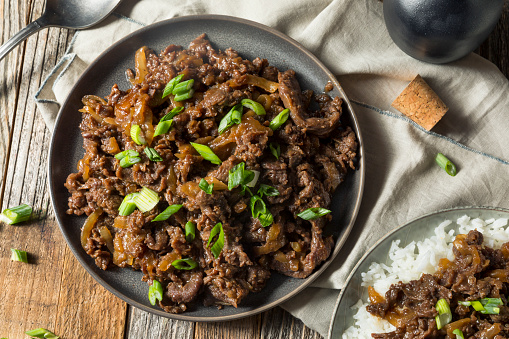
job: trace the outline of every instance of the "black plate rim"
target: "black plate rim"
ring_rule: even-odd
[[[68,94],[59,111],[54,125],[56,129],[63,115],[63,110],[67,105],[72,94],[89,71],[95,67],[105,55],[109,53],[119,45],[147,31],[155,30],[159,27],[185,21],[213,20],[233,22],[253,27],[279,37],[300,50],[317,66],[321,68],[328,76],[334,86],[340,93],[350,113],[350,118],[358,140],[358,161],[356,170],[359,174],[359,185],[350,221],[344,232],[342,238],[337,240],[333,251],[328,259],[297,288],[283,297],[259,307],[245,312],[222,316],[210,317],[189,316],[185,314],[171,314],[159,309],[150,308],[121,293],[92,270],[81,257],[79,250],[70,245],[69,236],[64,228],[62,218],[56,211],[57,200],[52,188],[54,183],[51,177],[53,152],[55,145],[56,133],[52,134],[48,158],[48,184],[52,205],[59,228],[74,256],[85,270],[102,286],[116,296],[130,305],[156,315],[172,319],[199,322],[212,322],[229,321],[249,317],[268,310],[294,297],[311,284],[330,264],[334,260],[346,241],[353,227],[359,211],[364,189],[365,177],[365,167],[363,141],[358,121],[352,106],[336,77],[326,68],[324,64],[300,43],[275,29],[250,20],[224,15],[206,14],[208,15],[193,15],[177,17],[164,20],[148,25],[133,32],[116,42],[97,57],[86,69],[78,79]]]

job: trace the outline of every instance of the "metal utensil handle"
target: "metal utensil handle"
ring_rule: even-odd
[[[15,47],[26,39],[31,35],[44,28],[44,25],[41,25],[37,20],[32,22],[13,36],[5,43],[0,47],[0,60],[2,60],[5,56],[8,53]]]

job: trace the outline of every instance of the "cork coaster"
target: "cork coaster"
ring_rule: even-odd
[[[391,105],[405,115],[428,131],[432,129],[445,114],[448,110],[448,108],[438,96],[421,77],[420,75],[417,75],[403,91],[394,101]]]

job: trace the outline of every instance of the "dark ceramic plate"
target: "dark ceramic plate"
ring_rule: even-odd
[[[114,294],[128,303],[144,310],[169,318],[196,321],[217,321],[237,319],[261,312],[287,300],[302,290],[320,275],[342,247],[354,223],[360,205],[364,180],[364,166],[362,144],[358,124],[350,104],[336,79],[318,60],[298,43],[275,30],[253,22],[231,17],[206,15],[182,17],[156,23],[134,32],[111,47],[96,59],[79,79],[59,112],[50,149],[49,170],[49,180],[52,203],[61,230],[69,246],[79,261],[96,280]],[[169,314],[150,304],[147,297],[148,285],[141,281],[142,274],[128,269],[113,268],[106,271],[98,269],[93,261],[83,250],[80,244],[80,228],[86,218],[66,215],[68,193],[64,185],[67,176],[76,170],[76,163],[83,157],[82,138],[79,130],[81,99],[85,94],[95,94],[103,97],[109,94],[111,86],[116,83],[124,90],[129,87],[125,77],[125,69],[134,67],[134,56],[137,49],[145,45],[159,52],[171,43],[187,47],[191,41],[202,33],[206,33],[214,47],[224,50],[230,46],[238,51],[242,57],[252,60],[256,57],[266,58],[273,65],[282,70],[293,69],[297,72],[300,83],[303,88],[322,92],[328,80],[334,84],[332,95],[344,98],[344,115],[356,132],[360,142],[358,169],[349,174],[345,182],[338,188],[332,203],[333,220],[325,231],[329,234],[333,234],[336,240],[335,248],[329,260],[320,266],[318,270],[306,279],[294,279],[274,273],[263,292],[249,294],[238,308],[229,307],[219,310],[214,307],[204,307],[198,302],[185,313],[178,315]]]
[[[359,261],[352,271],[346,282],[345,286],[338,298],[329,331],[329,338],[342,338],[342,334],[351,326],[354,325],[354,314],[357,312],[350,309],[360,299],[367,301],[368,295],[367,288],[361,286],[362,280],[361,272],[367,272],[372,262],[384,263],[389,265],[391,261],[388,256],[391,245],[393,241],[398,239],[402,242],[398,245],[402,248],[406,246],[413,241],[417,242],[435,235],[434,231],[439,224],[445,220],[452,220],[451,224],[445,228],[446,232],[450,230],[454,230],[457,235],[459,227],[455,220],[467,214],[471,219],[477,218],[486,219],[509,218],[509,209],[494,207],[459,207],[431,213],[415,219],[397,228],[378,241]],[[370,337],[369,333],[364,337]]]

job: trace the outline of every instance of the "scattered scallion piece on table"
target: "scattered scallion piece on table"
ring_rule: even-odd
[[[149,300],[152,305],[155,305],[157,300],[162,301],[163,297],[163,290],[162,286],[160,282],[154,279],[152,284],[149,288],[148,296]]]
[[[214,185],[213,183],[209,184],[204,178],[202,178],[199,183],[199,188],[201,188],[204,192],[208,194],[212,194],[213,193],[213,189]]]
[[[135,203],[138,209],[143,212],[147,212],[151,210],[156,206],[159,201],[159,197],[158,193],[146,187],[142,187],[142,188],[138,195],[135,196],[133,200]]]
[[[207,247],[210,247],[210,249],[213,255],[216,259],[218,258],[224,246],[224,231],[222,225],[222,223],[217,223],[212,229],[210,233],[208,242],[207,243]],[[211,247],[211,243],[213,239],[217,234],[217,238],[213,245]]]
[[[218,133],[221,134],[229,128],[235,124],[240,124],[242,116],[243,111],[242,110],[242,105],[240,104],[236,104],[238,105],[233,106],[230,110],[221,120],[218,127]]]
[[[438,153],[435,159],[436,163],[449,174],[449,175],[454,176],[457,174],[457,170],[455,165],[445,156],[441,153]]]
[[[12,252],[11,256],[11,260],[14,261],[26,263],[28,263],[27,252],[22,250],[14,249],[11,248],[11,252]]]
[[[208,146],[192,142],[190,143],[193,147],[204,159],[209,161],[214,164],[218,165],[221,164],[221,160],[219,158]]]
[[[289,109],[284,109],[270,122],[269,127],[273,130],[275,130],[285,123],[288,119],[289,115]]]
[[[145,153],[151,161],[155,161],[156,162],[161,161],[163,160],[161,156],[159,154],[154,148],[146,147],[144,150]]]
[[[464,336],[463,332],[459,329],[455,329],[452,333],[456,335],[456,339],[465,339]]]
[[[127,216],[131,214],[135,210],[136,206],[134,199],[138,194],[139,193],[131,193],[127,195],[126,195],[123,200],[120,206],[119,207],[119,215],[122,216]]]
[[[305,220],[313,220],[323,216],[331,212],[330,210],[324,208],[316,207],[314,208],[309,208],[297,214],[297,216]]]
[[[181,93],[175,95],[174,100],[177,102],[183,101],[191,98],[194,94],[194,89],[190,89],[189,91]]]
[[[263,197],[263,195],[270,196],[278,196],[280,193],[277,189],[269,185],[263,184],[261,184],[257,192],[260,197]]]
[[[155,137],[160,135],[165,134],[169,131],[172,125],[173,121],[172,119],[170,120],[160,121],[156,127],[153,136]]]
[[[146,144],[146,141],[142,134],[142,131],[140,126],[136,124],[132,125],[131,124],[130,134],[132,139],[135,143],[139,145],[143,145]]]
[[[280,146],[278,143],[272,142],[269,144],[269,148],[271,152],[276,158],[277,159],[279,159],[280,153],[281,153]]]
[[[249,99],[242,99],[241,102],[242,106],[246,107],[252,110],[258,115],[266,115],[266,112],[263,106],[259,103],[253,100]]]
[[[170,80],[165,87],[163,91],[162,98],[164,98],[172,93],[172,92],[174,88],[182,79],[184,75],[185,74],[180,74]]]
[[[179,259],[175,260],[170,264],[177,269],[182,270],[191,270],[197,267],[198,265],[198,263],[191,258],[186,258],[182,259]]]
[[[59,337],[50,331],[46,329],[42,328],[37,328],[37,329],[26,331],[25,334],[31,337],[46,339],[58,339]]]
[[[182,205],[178,204],[174,204],[169,206],[165,209],[165,210],[156,216],[152,221],[152,222],[157,221],[162,221],[166,220],[171,217],[174,213],[178,212],[182,207]]]
[[[32,212],[32,207],[26,204],[22,204],[18,206],[5,209],[0,215],[0,220],[11,225],[29,220]]]
[[[194,223],[190,221],[188,221],[185,225],[185,234],[186,240],[188,243],[192,242],[195,238],[195,231],[196,227]]]
[[[452,314],[448,303],[447,300],[442,298],[436,303],[435,307],[438,313],[438,314],[435,318],[437,326],[439,330],[449,323],[452,319]]]
[[[188,92],[193,88],[194,83],[194,79],[189,79],[191,80],[184,81],[177,84],[175,86],[172,91],[172,95],[176,95]]]

